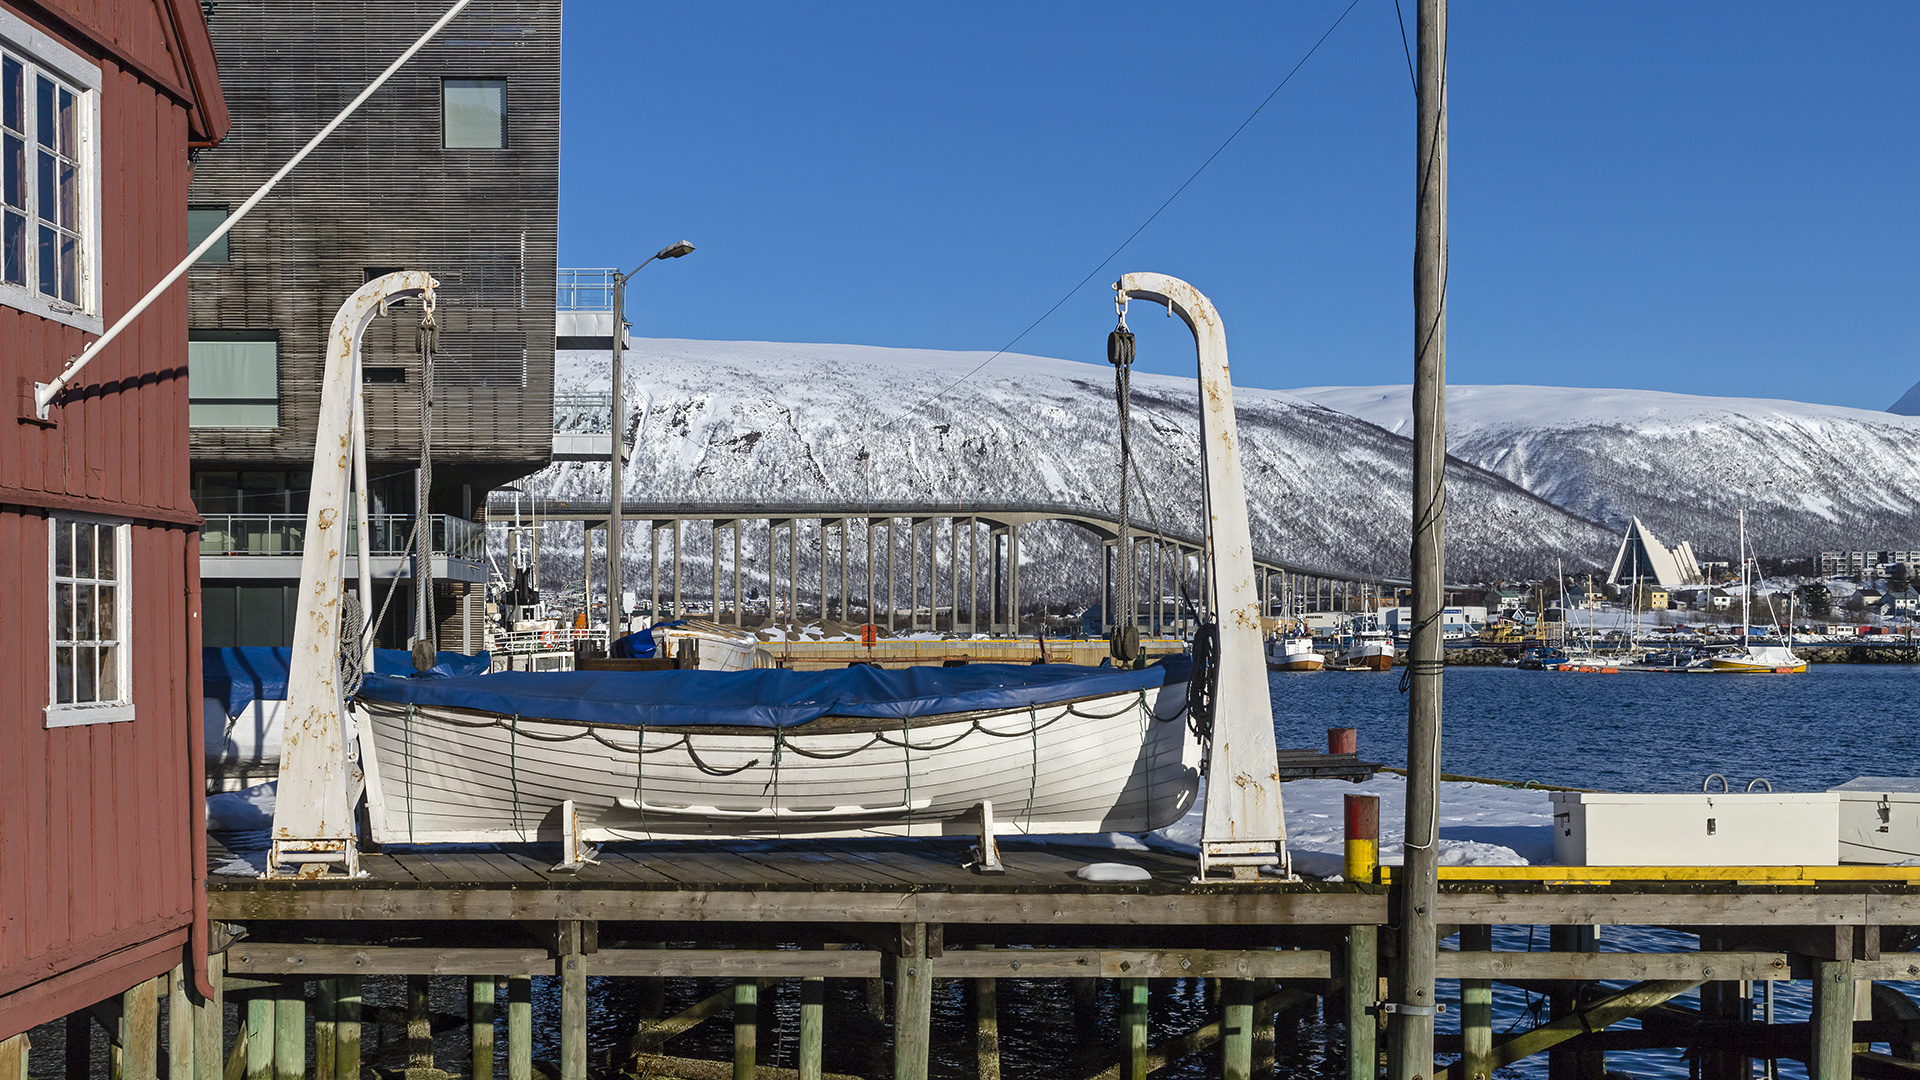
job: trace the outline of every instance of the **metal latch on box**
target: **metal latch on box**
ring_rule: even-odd
[[[1391,1014],[1395,1013],[1414,1016],[1433,1016],[1439,1013],[1447,1013],[1447,1007],[1444,1003],[1436,1006],[1427,1006],[1411,1005],[1392,1002],[1381,1002],[1370,1012],[1377,1014]]]

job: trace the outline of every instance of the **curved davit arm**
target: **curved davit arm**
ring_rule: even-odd
[[[1242,878],[1256,875],[1260,865],[1288,866],[1270,693],[1267,685],[1255,568],[1223,325],[1214,305],[1192,285],[1180,279],[1156,273],[1128,273],[1113,288],[1126,297],[1164,305],[1190,327],[1196,342],[1200,393],[1208,574],[1219,625],[1219,682],[1212,738],[1207,761],[1208,789],[1199,859],[1202,878],[1217,867]]]

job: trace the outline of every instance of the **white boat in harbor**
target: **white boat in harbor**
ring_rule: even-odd
[[[1743,644],[1711,656],[1708,663],[1715,671],[1737,673],[1805,673],[1808,664],[1785,645],[1760,645],[1744,642],[1752,633],[1750,622],[1750,599],[1752,590],[1746,548],[1745,518],[1744,509],[1740,515],[1740,542],[1742,587],[1741,610],[1741,633]]]
[[[834,671],[504,673],[468,679],[367,679],[356,705],[373,837],[387,843],[533,840],[555,834],[554,810],[571,800],[585,840],[978,834],[982,800],[1013,830],[1052,832],[1141,831],[1170,825],[1191,806],[1199,783],[1200,747],[1186,720],[1187,663],[1180,657],[1139,671],[1052,665],[977,665],[885,671],[863,667]]]
[[[1336,666],[1351,670],[1387,671],[1392,669],[1396,653],[1392,636],[1378,625],[1377,616],[1365,615],[1351,620],[1335,659]]]
[[[1269,669],[1291,671],[1321,671],[1325,665],[1325,655],[1316,650],[1310,636],[1300,633],[1280,633],[1265,642],[1265,660]]]

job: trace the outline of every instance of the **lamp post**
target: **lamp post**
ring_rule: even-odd
[[[656,259],[677,259],[696,250],[690,242],[684,240],[664,248],[624,275],[616,271],[613,276],[613,310],[615,318],[611,346],[612,414],[610,456],[610,504],[606,583],[608,602],[609,644],[625,630],[621,569],[623,530],[622,510],[624,450],[623,350],[626,325],[624,314],[625,285],[631,276]]]

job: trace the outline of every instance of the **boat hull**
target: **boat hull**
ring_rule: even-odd
[[[1306,641],[1298,639],[1283,640],[1268,642],[1265,653],[1266,664],[1269,669],[1289,671],[1322,671],[1326,663],[1324,655],[1316,651]]]
[[[1055,704],[887,721],[828,718],[788,729],[648,727],[549,720],[364,699],[357,702],[373,838],[384,843],[507,842],[559,839],[563,801],[574,803],[582,837],[587,840],[978,835],[978,803],[990,799],[1001,833],[1141,831],[1170,825],[1192,806],[1198,786],[1200,750],[1185,717],[1185,683]]]
[[[1340,663],[1349,670],[1390,671],[1393,665],[1394,652],[1391,646],[1366,644],[1352,648],[1341,655]]]

